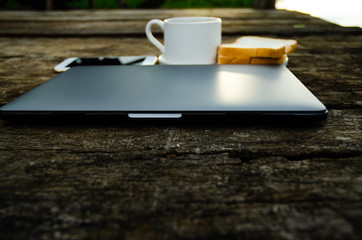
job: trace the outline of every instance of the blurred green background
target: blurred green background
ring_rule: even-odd
[[[100,9],[105,9],[128,8],[132,9],[139,8],[201,8],[224,7],[252,7],[253,3],[253,0],[95,0],[91,1],[87,0],[53,0],[53,9],[85,9],[90,8],[93,1],[93,8]],[[0,0],[0,5],[1,9],[37,9],[37,10],[45,8],[45,0]]]

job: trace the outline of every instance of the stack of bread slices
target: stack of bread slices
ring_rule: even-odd
[[[290,39],[278,39],[262,37],[249,36],[245,36],[237,39],[234,43],[226,44],[221,44],[218,48],[217,63],[220,64],[285,64],[287,60],[287,55],[295,50],[297,46],[297,41]]]

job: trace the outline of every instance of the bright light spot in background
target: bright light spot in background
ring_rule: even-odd
[[[362,0],[277,0],[276,5],[276,9],[282,9],[293,10],[302,12],[307,13],[313,16],[321,18],[334,23],[338,24],[342,26],[355,26],[362,27]]]

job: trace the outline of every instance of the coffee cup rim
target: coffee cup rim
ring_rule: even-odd
[[[221,19],[216,17],[175,17],[173,18],[169,18],[164,20],[165,23],[170,24],[207,24],[221,22]]]

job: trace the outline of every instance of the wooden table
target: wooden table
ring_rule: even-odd
[[[215,16],[223,18],[223,42],[229,42],[240,36],[253,35],[292,38],[298,40],[298,50],[289,56],[289,69],[330,109],[327,120],[312,124],[288,123],[186,124],[162,123],[17,123],[0,120],[0,239],[284,239],[362,239],[362,233],[362,113],[362,32],[360,28],[344,28],[301,13],[273,10],[231,9],[195,10],[75,11],[69,12],[0,12],[0,106],[56,75],[51,68],[68,56],[80,56],[159,55],[158,50],[145,39],[144,26],[149,19],[179,16]]]

